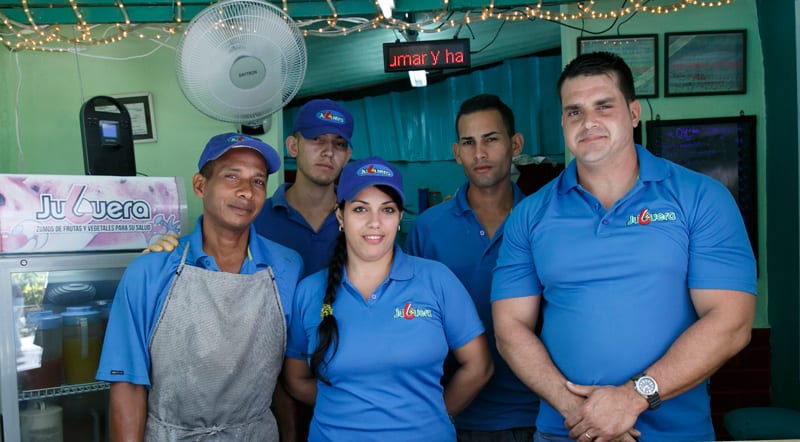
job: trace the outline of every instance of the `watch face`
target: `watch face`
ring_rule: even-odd
[[[656,383],[654,379],[650,377],[645,376],[637,380],[636,385],[637,389],[640,393],[644,395],[649,396],[657,392],[657,387]]]

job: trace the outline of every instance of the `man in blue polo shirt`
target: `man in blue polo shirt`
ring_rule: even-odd
[[[335,217],[336,196],[335,182],[352,155],[350,141],[353,131],[353,120],[349,111],[336,101],[325,99],[314,99],[302,106],[294,120],[293,133],[285,139],[286,150],[296,160],[297,168],[295,182],[281,185],[268,200],[255,222],[257,233],[293,249],[302,256],[305,266],[305,276],[326,267],[332,254],[334,241],[338,234],[338,224]]]
[[[523,150],[523,136],[515,131],[513,111],[495,95],[481,94],[462,102],[456,120],[455,127],[458,141],[453,144],[453,152],[457,162],[462,165],[468,181],[459,188],[454,198],[430,208],[417,218],[407,238],[406,247],[408,253],[442,262],[454,272],[470,293],[485,328],[495,367],[494,375],[469,406],[454,418],[459,441],[501,441],[532,440],[539,403],[538,397],[518,379],[497,352],[493,336],[490,297],[492,271],[495,266],[503,234],[503,223],[513,207],[523,199],[523,193],[510,179],[511,159]]]
[[[287,136],[285,143],[288,153],[295,159],[297,168],[295,182],[282,184],[267,201],[254,223],[257,233],[271,240],[297,251],[304,260],[304,277],[326,267],[332,254],[334,241],[338,234],[338,224],[335,217],[336,196],[334,184],[353,153],[350,144],[354,126],[352,114],[338,102],[327,99],[314,99],[302,106],[295,118],[292,135]],[[149,248],[154,251],[172,250],[176,239],[168,235],[160,238]]]
[[[518,205],[508,220],[492,287],[493,312],[498,349],[517,375],[543,398],[534,441],[640,440],[662,442],[714,440],[707,387],[710,375],[748,343],[754,314],[756,286],[755,261],[739,210],[729,191],[720,182],[654,156],[633,141],[633,129],[639,122],[641,107],[635,96],[631,70],[620,57],[607,53],[582,54],[565,67],[558,84],[562,108],[561,122],[567,147],[575,158],[560,176]],[[541,338],[533,333],[541,307],[543,316]]]
[[[280,158],[273,148],[257,139],[228,132],[211,138],[202,153],[192,182],[194,193],[203,200],[203,212],[193,233],[181,238],[173,253],[146,253],[132,262],[121,279],[112,306],[97,378],[112,383],[110,395],[110,429],[113,440],[176,440],[187,438],[210,440],[278,440],[278,427],[270,410],[271,398],[283,362],[289,307],[303,266],[300,256],[292,250],[257,235],[252,223],[265,201],[267,176],[280,169]]]
[[[354,125],[351,113],[340,103],[327,99],[314,99],[303,105],[296,116],[293,127],[293,133],[286,138],[285,145],[289,154],[296,159],[297,168],[295,182],[281,185],[267,201],[253,223],[258,234],[294,250],[300,254],[304,263],[304,277],[326,267],[333,252],[334,241],[338,235],[338,223],[335,218],[336,194],[335,183],[352,153],[350,145]],[[311,409],[289,397],[279,384],[275,400],[275,409],[281,424],[281,437],[284,442],[301,441],[306,438],[311,416]],[[149,248],[155,251],[172,250],[175,244],[175,237],[164,236]]]

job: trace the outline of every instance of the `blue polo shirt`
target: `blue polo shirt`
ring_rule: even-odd
[[[481,320],[486,328],[486,334],[495,367],[494,375],[468,407],[456,416],[456,427],[461,430],[494,431],[534,426],[539,407],[539,398],[513,374],[510,368],[498,353],[495,342],[490,297],[492,273],[496,263],[503,235],[504,224],[500,226],[490,240],[468,203],[467,194],[469,183],[465,183],[458,190],[454,198],[429,208],[417,218],[407,237],[406,247],[407,253],[441,262],[453,271],[468,291],[476,307]],[[525,196],[517,185],[513,184],[515,207]]]
[[[179,245],[170,253],[150,253],[139,256],[127,267],[118,285],[111,309],[102,352],[96,379],[109,382],[128,382],[151,387],[149,342],[187,244],[189,248],[185,264],[215,271],[220,271],[214,259],[202,250],[202,216],[198,219],[194,232],[179,239]],[[251,224],[247,258],[242,263],[240,274],[252,274],[271,266],[284,310],[286,322],[289,323],[294,293],[302,271],[303,264],[299,255],[290,249],[258,236]]]
[[[393,263],[388,276],[366,301],[345,275],[332,305],[339,332],[338,350],[322,371],[331,384],[318,383],[318,391],[309,437],[309,441],[455,441],[455,431],[447,416],[441,382],[443,362],[449,350],[459,348],[481,334],[484,329],[467,292],[455,276],[441,263],[407,255],[395,246]],[[304,279],[298,286],[287,348],[287,357],[304,360],[317,346],[317,330],[327,279],[327,269]]]
[[[592,385],[621,385],[663,356],[675,340],[698,319],[688,289],[730,289],[756,294],[756,265],[740,212],[729,191],[719,181],[654,156],[637,144],[640,178],[633,188],[608,210],[578,184],[575,161],[556,179],[518,205],[506,223],[505,234],[493,280],[492,300],[542,294],[543,324],[541,338],[557,368],[573,383]],[[659,409],[642,413],[634,427],[642,432],[641,441],[681,441],[714,440],[707,387],[706,381],[685,393],[664,402]],[[566,435],[561,415],[543,401],[536,426],[543,432]]]
[[[314,230],[300,213],[289,205],[286,200],[286,190],[292,185],[287,183],[280,186],[266,202],[254,223],[257,233],[279,244],[286,246],[300,254],[304,262],[304,277],[326,267],[332,255],[334,244],[339,232],[334,209],[325,220],[318,232]]]

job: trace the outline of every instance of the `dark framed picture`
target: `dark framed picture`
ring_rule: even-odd
[[[746,94],[746,30],[733,30],[729,31],[665,33],[665,96],[715,95],[728,94]]]
[[[636,94],[638,98],[658,97],[658,34],[648,34],[646,35],[631,35],[607,37],[578,37],[578,54],[597,52],[603,51],[613,53],[621,57],[631,68],[633,75]]]
[[[152,94],[148,93],[134,93],[136,94],[115,95],[111,95],[126,107],[130,116],[134,142],[153,142],[157,140],[154,121]]]

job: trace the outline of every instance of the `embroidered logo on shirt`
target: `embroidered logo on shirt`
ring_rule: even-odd
[[[411,303],[406,303],[403,308],[395,308],[395,312],[392,319],[404,318],[402,319],[411,320],[415,318],[432,318],[433,314],[432,310],[425,308],[414,308]]]
[[[647,225],[653,222],[658,222],[675,221],[678,219],[674,211],[670,211],[651,213],[649,209],[645,208],[637,215],[631,215],[626,224],[627,226],[636,225]]]

